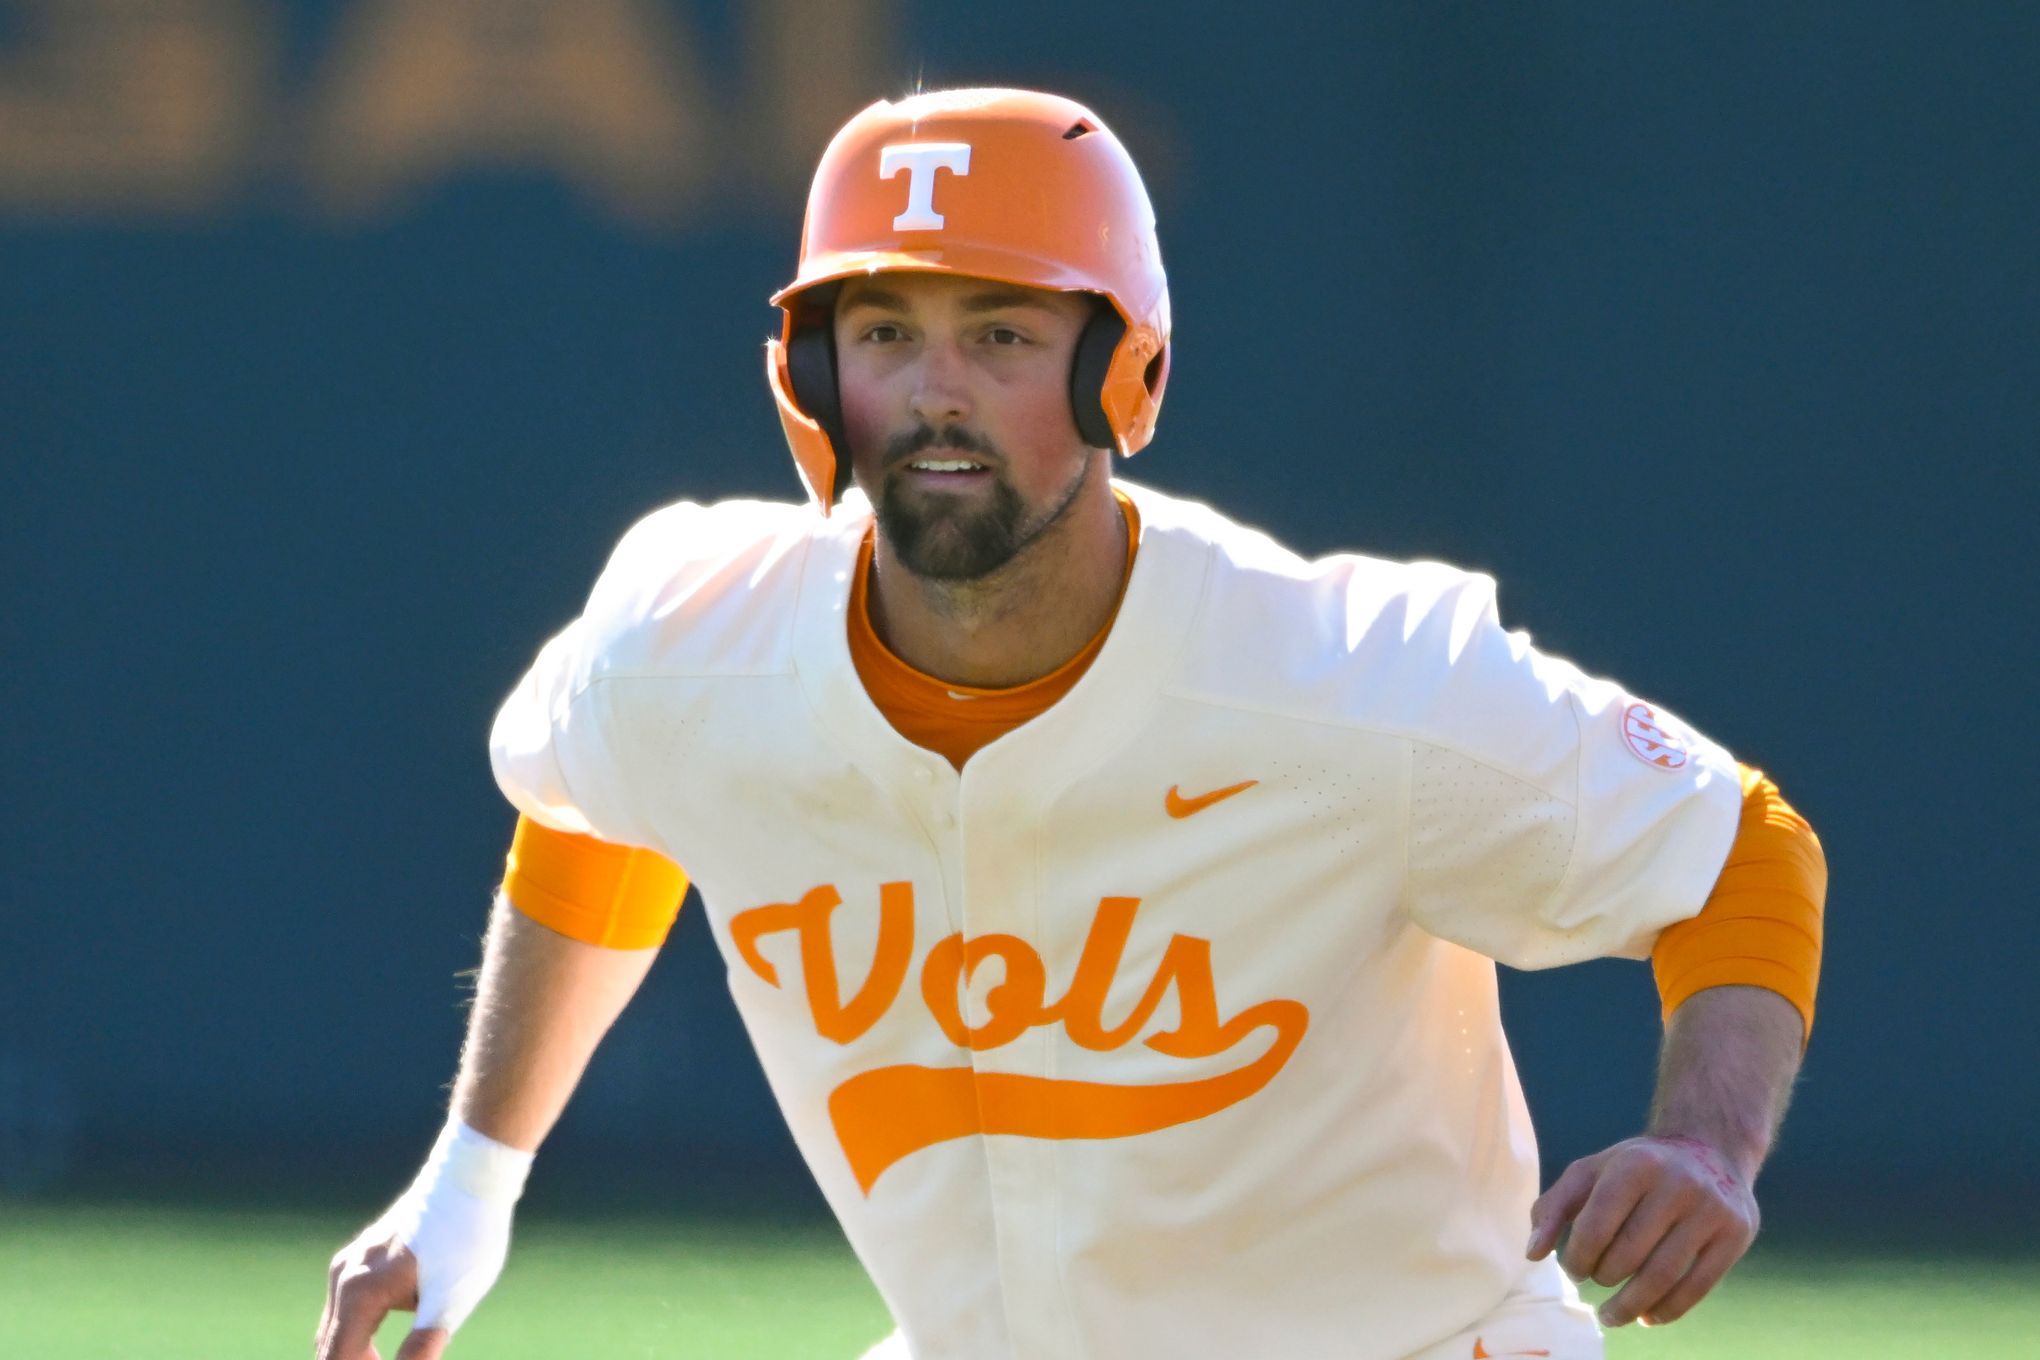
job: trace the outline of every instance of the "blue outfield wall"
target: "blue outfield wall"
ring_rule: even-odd
[[[7,774],[0,828],[0,1184],[26,1190],[111,1172],[104,1148],[201,1144],[224,1165],[260,1146],[324,1162],[374,1140],[427,1140],[458,1045],[460,989],[511,826],[484,758],[489,716],[542,639],[571,616],[617,534],[647,508],[677,498],[798,494],[759,372],[769,293],[791,276],[805,176],[831,127],[862,102],[924,82],[1046,84],[1094,103],[1149,170],[1177,307],[1176,361],[1158,438],[1128,475],[1209,500],[1303,548],[1441,558],[1494,573],[1510,625],[1670,706],[1777,778],[1822,834],[1834,872],[1823,1014],[1773,1183],[1909,1186],[2002,1173],[2032,1187],[2035,823],[2025,736],[2032,703],[2035,457],[2040,450],[2040,128],[2031,111],[2040,11],[2022,7],[1740,5],[1663,15],[1616,6],[1353,5],[1275,24],[1266,6],[580,3],[395,1],[181,0],[156,6],[0,2],[0,430]],[[562,1147],[760,1159],[797,1175],[699,920],[687,922],[611,1041],[561,1132]],[[1637,1127],[1658,1029],[1647,969],[1614,963],[1504,980],[1512,1033],[1549,1155],[1576,1156]]]

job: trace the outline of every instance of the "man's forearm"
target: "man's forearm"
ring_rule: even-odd
[[[492,913],[477,990],[452,1103],[453,1113],[474,1129],[512,1147],[534,1151],[557,1120],[600,1041],[640,985],[658,950],[617,950],[570,939],[524,916],[499,895]]]
[[[1677,1008],[1666,1027],[1649,1127],[1651,1136],[1694,1139],[1718,1151],[1747,1184],[1753,1182],[1775,1139],[1801,1059],[1805,1028],[1798,1010],[1780,994],[1754,986],[1720,986],[1698,992]]]

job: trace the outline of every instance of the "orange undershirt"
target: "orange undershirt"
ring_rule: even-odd
[[[1047,710],[1062,698],[1084,674],[1105,643],[1118,608],[1081,651],[1057,669],[1033,681],[1009,688],[987,689],[952,684],[916,670],[893,654],[878,636],[870,619],[868,587],[873,540],[868,533],[860,550],[849,609],[849,647],[854,667],[872,700],[893,727],[915,745],[942,755],[959,769],[978,750]],[[1126,575],[1121,579],[1121,600],[1136,556],[1140,527],[1138,512],[1125,494],[1114,491],[1127,525]]]
[[[1705,988],[1729,984],[1755,985],[1780,993],[1800,1011],[1807,1038],[1812,1030],[1822,945],[1827,873],[1822,847],[1809,824],[1783,798],[1777,786],[1759,770],[1739,765],[1743,795],[1740,823],[1723,869],[1700,914],[1661,931],[1651,958],[1666,1020],[1688,997]]]
[[[552,829],[519,815],[501,889],[518,911],[570,938],[617,949],[639,949],[660,946],[676,917],[689,882],[681,868],[657,852]]]
[[[1779,992],[1799,1010],[1810,1035],[1820,959],[1826,869],[1817,837],[1761,772],[1741,766],[1744,803],[1738,831],[1717,884],[1699,915],[1662,931],[1652,956],[1665,1018],[1696,991],[1727,984],[1755,985]],[[522,913],[571,938],[619,949],[649,948],[662,943],[688,886],[681,868],[654,852],[559,832],[520,817],[503,881],[504,894]],[[1003,690],[952,685],[914,669],[887,650],[870,623],[868,588],[871,539],[867,536],[859,557],[848,614],[850,654],[860,679],[883,715],[908,741],[943,756],[959,769],[973,753],[1048,709],[1076,684],[1104,645],[1112,620],[1071,661],[1035,681]],[[1118,496],[1128,527],[1128,577],[1137,548],[1140,522],[1130,499]]]

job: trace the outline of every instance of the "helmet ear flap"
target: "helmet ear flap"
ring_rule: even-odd
[[[1118,449],[1119,444],[1102,400],[1105,382],[1118,346],[1128,327],[1112,303],[1099,297],[1093,314],[1080,334],[1074,352],[1070,376],[1070,397],[1076,426],[1085,443],[1094,448]]]
[[[785,341],[787,376],[798,408],[823,429],[835,452],[834,486],[829,489],[831,503],[841,495],[849,472],[849,451],[842,420],[833,329],[825,315],[821,324],[808,324],[794,330]]]
[[[841,415],[833,335],[827,327],[810,327],[796,332],[786,340],[789,377],[795,398],[803,412],[818,423],[834,442],[841,444]]]

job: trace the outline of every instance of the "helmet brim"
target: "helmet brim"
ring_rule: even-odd
[[[948,242],[943,249],[910,250],[876,249],[821,253],[805,262],[798,278],[770,298],[771,303],[785,308],[800,294],[818,286],[886,272],[934,273],[985,279],[994,282],[1059,291],[1084,291],[1112,297],[1110,290],[1086,272],[1034,256],[967,243]],[[1114,298],[1123,315],[1127,308]]]

